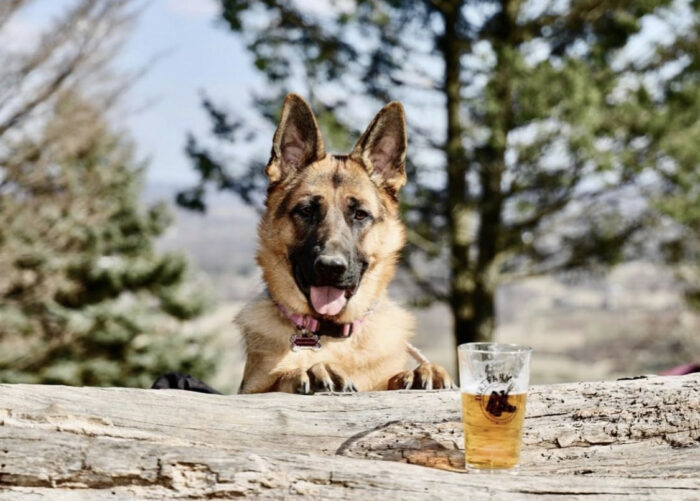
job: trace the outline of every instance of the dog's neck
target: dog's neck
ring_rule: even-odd
[[[308,332],[326,336],[343,338],[348,337],[359,330],[363,322],[373,311],[372,309],[368,310],[363,317],[350,323],[336,323],[330,320],[291,312],[284,306],[279,303],[275,302],[276,305],[281,314],[292,323],[300,330],[305,330]]]

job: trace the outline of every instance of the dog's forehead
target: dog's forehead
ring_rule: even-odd
[[[299,187],[301,192],[312,192],[318,194],[324,194],[339,193],[345,196],[351,196],[373,205],[380,203],[375,184],[371,180],[364,167],[346,156],[340,155],[328,155],[324,159],[313,164],[306,169],[304,178]]]

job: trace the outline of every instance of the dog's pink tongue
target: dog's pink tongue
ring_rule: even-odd
[[[326,286],[319,287],[317,286],[310,287],[310,295],[312,304],[317,313],[324,315],[337,315],[343,308],[347,301],[344,290]]]

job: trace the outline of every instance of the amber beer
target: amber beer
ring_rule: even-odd
[[[523,426],[528,386],[531,348],[521,346],[495,343],[467,343],[458,347],[466,467],[479,470],[512,469],[519,465]]]
[[[522,437],[522,428],[525,412],[526,393],[506,395],[495,391],[488,395],[478,395],[467,393],[462,393],[462,414],[464,427],[465,460],[467,465],[478,468],[495,469],[504,469],[516,467],[519,462]]]

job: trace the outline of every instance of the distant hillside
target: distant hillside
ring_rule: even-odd
[[[153,185],[147,188],[144,198],[147,202],[162,200],[170,203],[175,216],[175,222],[159,242],[159,248],[184,252],[192,261],[195,267],[205,273],[221,300],[237,300],[251,297],[251,291],[261,289],[259,277],[254,258],[256,246],[256,229],[258,214],[231,194],[212,193],[207,200],[208,205],[207,212],[202,214],[176,207],[174,202],[177,186]]]

